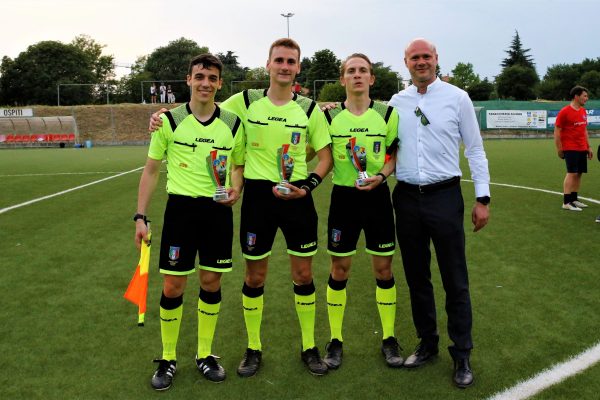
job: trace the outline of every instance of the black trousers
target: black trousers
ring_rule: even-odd
[[[430,243],[433,242],[446,297],[445,307],[448,318],[448,334],[454,345],[448,348],[453,358],[468,357],[473,346],[471,337],[472,317],[465,249],[464,220],[464,205],[459,181],[449,186],[423,193],[418,187],[399,182],[394,189],[392,197],[396,216],[396,230],[406,278],[410,294],[413,320],[418,336],[426,345],[437,347],[439,336],[437,329],[435,301],[430,268],[431,256]]]

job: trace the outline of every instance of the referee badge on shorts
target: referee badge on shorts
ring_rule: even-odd
[[[169,263],[171,266],[175,266],[177,263],[179,258],[180,252],[180,247],[170,246],[169,251]]]
[[[336,229],[332,229],[331,236],[331,243],[333,247],[337,247],[338,246],[341,239],[341,231]]]
[[[256,243],[256,234],[248,232],[247,233],[247,247],[249,251],[251,251],[253,250]]]

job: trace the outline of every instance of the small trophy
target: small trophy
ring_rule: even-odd
[[[366,185],[365,179],[368,178],[367,170],[367,156],[365,147],[356,144],[356,137],[351,137],[346,145],[347,153],[354,167],[358,174],[358,178],[356,179],[356,183],[358,186],[362,186]]]
[[[227,173],[227,155],[218,155],[216,150],[212,150],[207,157],[207,164],[210,175],[216,188],[213,197],[213,201],[228,200],[228,194],[225,185]]]
[[[291,177],[293,172],[294,166],[294,160],[288,153],[290,145],[285,143],[281,148],[277,149],[277,160],[278,170],[281,181],[276,187],[277,191],[281,194],[289,194],[291,190],[285,184],[289,183]]]

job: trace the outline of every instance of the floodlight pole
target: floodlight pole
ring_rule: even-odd
[[[284,13],[280,14],[282,17],[286,18],[287,22],[287,35],[288,39],[290,37],[289,30],[289,22],[290,18],[294,16],[294,13],[289,13],[283,14]]]

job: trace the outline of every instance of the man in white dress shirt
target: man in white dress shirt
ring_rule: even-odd
[[[473,345],[471,336],[472,316],[465,251],[464,218],[464,205],[460,184],[459,150],[462,142],[474,182],[476,201],[471,213],[475,232],[487,225],[490,199],[488,164],[473,106],[466,92],[437,78],[435,74],[438,58],[435,46],[425,39],[414,39],[406,48],[404,61],[411,75],[413,85],[393,96],[389,104],[397,109],[400,115],[399,130],[399,146],[396,165],[397,184],[392,195],[396,217],[396,230],[411,300],[413,319],[420,342],[414,353],[405,360],[405,367],[412,368],[425,364],[438,354],[439,333],[437,329],[435,304],[430,267],[431,255],[430,242],[433,242],[446,295],[445,307],[448,317],[448,334],[454,345],[448,347],[454,362],[454,383],[461,388],[469,387],[474,381],[469,359]]]

